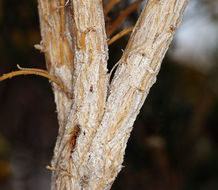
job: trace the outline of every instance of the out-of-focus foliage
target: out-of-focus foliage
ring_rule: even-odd
[[[135,123],[133,131],[129,141],[125,157],[124,167],[119,175],[112,188],[122,190],[135,189],[158,190],[195,190],[218,190],[218,184],[218,66],[216,65],[206,72],[202,72],[194,67],[190,67],[191,63],[183,64],[181,60],[172,59],[169,53],[164,61],[156,83],[152,89]],[[33,76],[20,76],[0,83],[0,188],[5,190],[14,189],[18,190],[31,189],[49,189],[50,177],[50,172],[45,169],[46,165],[50,163],[58,128],[52,91],[47,80]],[[8,0],[1,0],[0,6],[0,75],[16,69],[16,64],[26,67],[46,68],[43,54],[34,49],[33,45],[40,42],[39,22],[37,12],[37,0],[22,0],[18,1]],[[129,37],[124,37],[110,47],[109,69],[119,58]],[[211,18],[217,23],[217,15],[213,0],[202,0],[201,6],[206,6],[211,12]],[[122,0],[108,16],[118,15],[118,11],[128,6],[126,1]],[[138,12],[134,12],[128,17],[128,21],[122,26],[131,25],[137,18]],[[213,53],[211,59],[216,63],[218,57]],[[176,48],[176,42],[172,43],[170,52]]]

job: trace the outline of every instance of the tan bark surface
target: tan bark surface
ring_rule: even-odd
[[[52,189],[110,189],[111,186],[118,173],[121,169],[126,146],[134,122],[144,101],[148,94],[149,90],[155,81],[160,68],[161,63],[171,41],[174,33],[180,22],[184,10],[189,0],[148,0],[134,29],[127,46],[120,61],[114,77],[110,85],[108,83],[107,64],[108,52],[104,22],[104,15],[101,0],[74,0],[66,3],[64,0],[38,0],[42,41],[37,47],[45,53],[47,66],[49,73],[57,78],[70,92],[67,96],[55,83],[53,86],[57,108],[58,118],[60,126],[51,166],[53,171],[52,178]]]

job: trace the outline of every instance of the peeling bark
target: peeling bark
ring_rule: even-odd
[[[134,29],[127,46],[120,61],[111,84],[109,84],[107,69],[108,50],[107,45],[104,18],[104,14],[101,0],[74,0],[67,3],[63,0],[38,0],[42,42],[37,47],[45,53],[47,68],[50,74],[56,77],[70,92],[70,96],[65,94],[56,84],[52,84],[57,108],[59,126],[59,132],[51,165],[52,169],[52,180],[51,189],[109,189],[121,169],[126,146],[134,122],[144,101],[148,94],[151,87],[155,82],[163,58],[173,37],[174,33],[180,22],[184,10],[189,0],[148,0]]]

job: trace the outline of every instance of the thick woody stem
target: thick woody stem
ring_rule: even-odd
[[[74,55],[75,53],[73,40],[73,30],[72,15],[69,3],[65,5],[66,2],[63,0],[38,0],[38,6],[40,22],[42,40],[39,45],[35,45],[36,48],[45,53],[46,62],[48,71],[51,75],[56,77],[68,90],[72,95],[72,97],[74,96],[73,91],[73,84],[74,62]],[[57,139],[56,145],[54,151],[54,158],[58,157],[61,153],[62,147],[62,143],[65,136],[67,119],[70,113],[73,102],[73,98],[68,97],[60,90],[53,84],[53,88],[57,110],[59,125],[59,133]],[[57,182],[53,174],[51,187],[54,189],[58,189]],[[55,172],[52,173],[55,174],[57,173]]]
[[[122,167],[123,157],[128,139],[134,122],[144,101],[147,96],[150,89],[156,80],[156,77],[159,71],[162,60],[168,48],[174,33],[180,22],[184,10],[189,0],[149,0],[146,4],[130,38],[128,45],[119,63],[120,63],[111,84],[104,115],[100,126],[91,146],[89,159],[87,164],[91,169],[95,171],[91,177],[90,182],[95,189],[109,189],[115,178]],[[97,163],[98,168],[95,167]]]
[[[63,8],[58,8],[61,6],[65,6],[65,0],[38,0],[38,7],[42,40],[39,45],[35,45],[35,49],[36,48],[45,53],[46,60],[48,72],[53,76],[57,78],[68,90],[72,95],[73,83],[74,61],[73,35],[72,22],[72,15],[70,9],[68,5]],[[53,85],[53,89],[57,108],[58,118],[60,128],[59,129],[59,134],[57,144],[60,143],[60,139],[62,138],[64,129],[66,124],[65,124],[73,102],[72,98],[67,97],[63,91],[59,90],[56,85]]]
[[[52,189],[72,189],[76,190],[83,189],[109,189],[122,167],[123,157],[128,139],[134,122],[139,111],[151,87],[155,81],[163,58],[172,39],[174,33],[180,22],[184,9],[187,4],[188,0],[147,0],[144,8],[131,36],[126,49],[120,61],[106,98],[108,85],[106,63],[108,54],[104,22],[104,15],[101,0],[74,0],[67,3],[63,0],[38,0],[42,41],[37,48],[44,52],[46,56],[47,66],[49,73],[63,83],[72,94],[73,98],[69,98],[58,88],[54,86],[55,99],[57,106],[58,118],[60,127],[57,141],[50,169],[52,169]]]
[[[57,106],[58,119],[60,127],[51,167],[54,168],[52,178],[52,189],[80,189],[83,184],[87,174],[83,172],[79,173],[80,162],[87,157],[87,152],[98,128],[103,116],[106,98],[108,84],[106,75],[107,71],[107,64],[108,53],[105,29],[104,24],[104,17],[102,4],[101,0],[86,0],[82,1],[78,0],[71,1],[67,3],[63,0],[38,0],[39,4],[39,12],[42,38],[42,42],[35,47],[45,52],[48,70],[66,86],[72,94],[73,98],[71,100],[61,92],[54,88],[55,99]],[[78,125],[81,131],[78,139],[74,136],[73,132]],[[57,171],[65,171],[65,173],[71,173],[74,178]]]

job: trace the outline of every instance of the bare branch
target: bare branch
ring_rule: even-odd
[[[108,45],[110,45],[116,41],[121,38],[125,35],[129,33],[133,30],[134,27],[130,27],[126,29],[125,29],[114,36],[108,41]]]
[[[73,99],[69,99],[55,89],[54,90],[60,128],[58,137],[51,165],[57,171],[63,170],[73,174],[77,178],[71,178],[64,176],[58,172],[53,172],[52,179],[52,189],[57,189],[65,187],[69,189],[80,189],[81,183],[84,179],[86,174],[83,171],[79,173],[77,168],[82,164],[77,163],[82,161],[87,155],[92,140],[95,134],[103,116],[106,99],[108,82],[107,79],[107,65],[108,51],[105,30],[103,8],[100,0],[74,0],[66,4],[65,0],[38,0],[39,4],[40,21],[42,37],[42,46],[36,46],[45,51],[47,65],[49,72],[56,76],[69,90],[72,93]],[[76,147],[72,152],[71,146],[73,144],[68,140],[73,138],[73,132],[75,125],[80,125],[82,133],[78,137],[74,143]]]
[[[106,27],[107,35],[107,36],[111,36],[120,26],[126,18],[128,16],[137,9],[139,5],[142,1],[143,0],[137,0],[137,1],[133,3],[123,11],[120,14],[116,20],[112,23]]]
[[[5,74],[4,75],[0,77],[0,82],[13,77],[21,75],[36,75],[41,76],[47,78],[58,85],[68,97],[70,97],[70,93],[69,93],[67,88],[59,81],[55,77],[50,75],[47,71],[41,69],[31,68],[23,68],[18,65],[17,64],[18,69],[21,69],[18,71],[13,71],[9,73]]]
[[[122,58],[116,65],[119,65],[116,71],[110,87],[107,100],[106,101],[108,81],[106,74],[107,70],[106,65],[108,53],[104,23],[104,17],[102,5],[102,1],[96,0],[74,0],[66,5],[64,0],[39,0],[39,6],[40,20],[42,35],[42,41],[41,45],[36,47],[45,52],[48,70],[53,75],[65,85],[69,91],[73,93],[73,98],[69,99],[65,94],[54,89],[60,127],[51,167],[53,171],[52,184],[52,189],[109,189],[122,166],[124,152],[133,124],[140,109],[151,87],[155,81],[163,58],[172,39],[174,32],[181,20],[182,14],[186,5],[189,0],[147,0],[141,15],[134,29]],[[131,7],[122,13],[112,26],[113,30],[118,26],[135,7]],[[74,134],[75,127],[80,125],[80,133]]]
[[[108,2],[104,8],[104,15],[106,16],[115,5],[121,1],[119,0],[110,0],[109,3]]]
[[[182,14],[187,4],[188,0],[149,0],[146,4],[130,38],[128,45],[120,61],[118,68],[115,73],[115,77],[112,81],[103,119],[99,128],[96,136],[93,141],[89,158],[87,165],[93,170],[97,169],[90,180],[95,182],[95,184],[91,184],[97,189],[109,189],[113,181],[122,167],[123,157],[126,146],[133,124],[146,97],[151,87],[154,83],[159,70],[161,62],[172,39],[175,30],[172,31],[171,28],[177,28],[181,20]],[[96,169],[96,163],[98,166]]]

